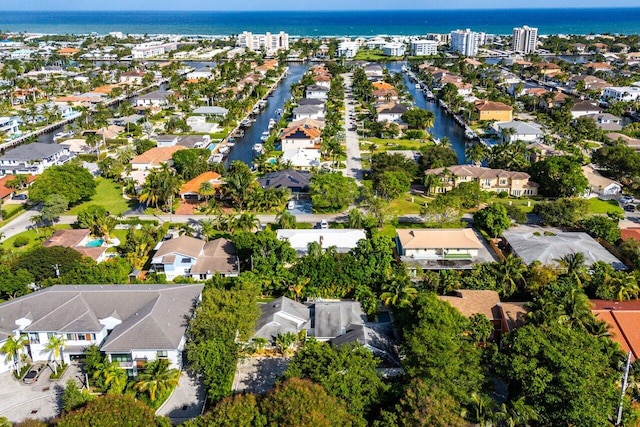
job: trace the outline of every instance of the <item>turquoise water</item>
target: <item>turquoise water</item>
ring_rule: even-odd
[[[207,148],[211,151],[212,151],[217,147],[218,143],[211,143]]]
[[[104,240],[102,239],[96,239],[92,240],[87,243],[86,243],[85,247],[99,247],[103,245],[104,244]]]
[[[460,28],[466,28],[496,34],[511,34],[513,27],[524,25],[539,27],[539,34],[640,33],[640,7],[634,8],[564,9],[431,10],[341,11],[279,11],[257,12],[169,11],[66,11],[26,12],[0,11],[0,27],[4,30],[67,34],[65,33],[86,34],[94,32],[105,34],[114,31],[138,34],[189,34],[220,35],[237,34],[243,31],[252,31],[256,33],[285,31],[292,35],[309,36],[370,36],[380,34],[404,35],[425,34],[430,32],[445,33]]]

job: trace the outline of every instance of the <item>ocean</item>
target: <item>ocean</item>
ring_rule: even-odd
[[[395,35],[423,35],[427,33],[446,33],[456,29],[468,28],[493,34],[511,34],[513,27],[527,25],[539,28],[539,34],[640,34],[640,8],[563,9],[435,10],[361,11],[285,11],[253,12],[172,11],[27,12],[0,11],[0,29],[9,31],[66,34],[88,34],[94,32],[101,34],[117,31],[133,34],[145,34],[226,35],[249,31],[256,33],[284,31],[296,36],[352,36]]]

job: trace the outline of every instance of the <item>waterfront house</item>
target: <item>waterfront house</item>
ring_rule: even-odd
[[[640,358],[640,330],[638,326],[640,323],[640,301],[636,300],[623,301],[591,300],[592,306],[592,314],[599,320],[604,321],[607,325],[609,334],[611,339],[619,344],[622,351],[627,354],[631,351],[631,361],[633,362]]]
[[[157,147],[165,147],[180,146],[186,148],[206,148],[211,142],[209,135],[186,135],[182,136],[178,135],[159,135],[155,137],[157,143]]]
[[[373,99],[374,97],[374,102],[384,102],[388,103],[392,101],[399,101],[398,93],[393,89],[377,89],[372,92]]]
[[[197,108],[193,110],[192,114],[205,116],[209,118],[218,120],[223,118],[227,115],[229,110],[225,108],[217,106],[203,106]]]
[[[320,144],[320,139],[322,132],[321,130],[315,127],[307,125],[301,126],[290,126],[283,130],[281,136],[281,150],[283,151],[313,148]]]
[[[624,86],[620,87],[605,87],[602,96],[602,101],[608,102],[611,101],[622,101],[626,102],[639,100],[637,99],[640,98],[640,87],[634,86]]]
[[[409,109],[404,105],[399,103],[395,103],[391,103],[378,105],[376,108],[378,122],[393,122],[397,123],[401,122],[401,116]]]
[[[582,116],[594,114],[601,114],[604,110],[595,103],[589,101],[583,100],[585,101],[580,101],[575,103],[575,105],[571,109],[571,114],[574,119]]]
[[[318,120],[323,120],[325,116],[324,105],[320,106],[312,105],[299,105],[292,110],[293,119],[294,121],[301,120],[307,118]]]
[[[54,361],[53,351],[44,350],[51,337],[58,336],[65,338],[66,342],[59,357],[66,363],[82,358],[87,347],[96,344],[111,362],[117,362],[132,377],[148,362],[161,358],[168,360],[171,368],[182,368],[187,322],[200,298],[204,286],[200,284],[183,285],[55,285],[0,304],[0,347],[11,336],[27,335],[29,341],[25,350],[33,361],[50,363]],[[12,366],[1,359],[0,372],[8,371]]]
[[[296,250],[298,256],[305,256],[308,252],[308,245],[313,242],[317,243],[325,250],[333,246],[338,253],[346,253],[355,248],[360,240],[366,239],[366,234],[364,230],[358,229],[279,229],[276,232],[278,240],[288,241],[292,248]]]
[[[186,200],[193,200],[200,201],[202,197],[200,194],[200,189],[203,183],[208,183],[218,192],[224,183],[221,179],[221,175],[212,171],[208,171],[201,174],[182,185],[179,191],[180,197]]]
[[[208,280],[218,274],[224,277],[233,277],[239,275],[239,263],[233,243],[227,239],[221,238],[207,242],[202,240],[187,236],[180,236],[161,242],[158,246],[152,260],[152,269],[157,273],[166,275],[167,280],[173,280],[177,277],[185,277],[197,280]]]
[[[479,121],[490,121],[492,120],[502,122],[509,122],[513,120],[513,108],[507,104],[486,100],[479,100],[475,102],[475,108],[479,115]]]
[[[7,136],[13,135],[19,133],[19,124],[18,117],[0,117],[0,132]]]
[[[5,175],[28,174],[39,175],[46,169],[52,166],[61,165],[72,159],[74,156],[70,151],[68,146],[60,144],[33,143],[26,145],[21,145],[15,148],[8,150],[4,155],[0,157],[0,174]]]
[[[532,122],[513,121],[509,122],[497,123],[495,125],[496,131],[502,136],[502,141],[507,142],[521,141],[530,142],[534,142],[540,140],[544,134],[539,125]],[[508,134],[504,129],[511,130],[512,134]]]
[[[142,86],[143,79],[146,73],[144,71],[136,70],[131,71],[120,73],[120,80],[119,78],[120,83],[138,86]]]
[[[284,151],[280,161],[285,164],[289,164],[293,169],[300,170],[309,170],[320,167],[321,154],[319,149],[305,149],[301,148],[296,150],[288,150]]]
[[[258,180],[260,186],[264,189],[277,189],[286,188],[295,194],[300,193],[308,193],[311,175],[309,171],[289,170],[282,170],[284,171],[270,172]]]
[[[202,67],[200,68],[190,72],[186,75],[187,80],[209,80],[213,78],[214,77],[212,72],[210,68],[206,67]]]
[[[539,184],[529,181],[530,176],[528,173],[522,172],[488,168],[470,165],[457,165],[444,168],[438,168],[425,171],[425,175],[435,175],[440,177],[440,185],[432,186],[430,193],[444,193],[456,187],[463,182],[477,182],[482,190],[500,193],[505,192],[515,197],[526,196],[537,196]]]
[[[364,68],[364,72],[368,80],[376,82],[382,80],[384,76],[382,65],[374,63],[369,63]]]
[[[309,99],[319,99],[326,100],[328,97],[328,93],[329,89],[327,87],[318,85],[310,85],[305,90],[305,97]]]

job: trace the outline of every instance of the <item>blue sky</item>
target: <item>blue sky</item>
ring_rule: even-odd
[[[487,9],[504,8],[559,8],[640,7],[640,2],[636,0],[520,0],[485,0],[481,3],[477,0],[450,0],[446,2],[435,2],[431,0],[325,0],[321,1],[315,0],[241,0],[223,2],[219,0],[154,0],[150,1],[122,0],[111,0],[107,2],[98,0],[91,1],[85,0],[2,0],[0,4],[0,10],[126,10],[287,10],[354,10],[409,9],[474,9],[483,8]]]

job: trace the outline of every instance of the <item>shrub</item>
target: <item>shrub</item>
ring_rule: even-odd
[[[504,199],[508,197],[509,195],[510,194],[506,191],[502,191],[498,193],[498,197],[502,199]]]
[[[17,248],[27,246],[30,242],[30,238],[27,236],[22,235],[16,237],[13,243],[13,246]]]

